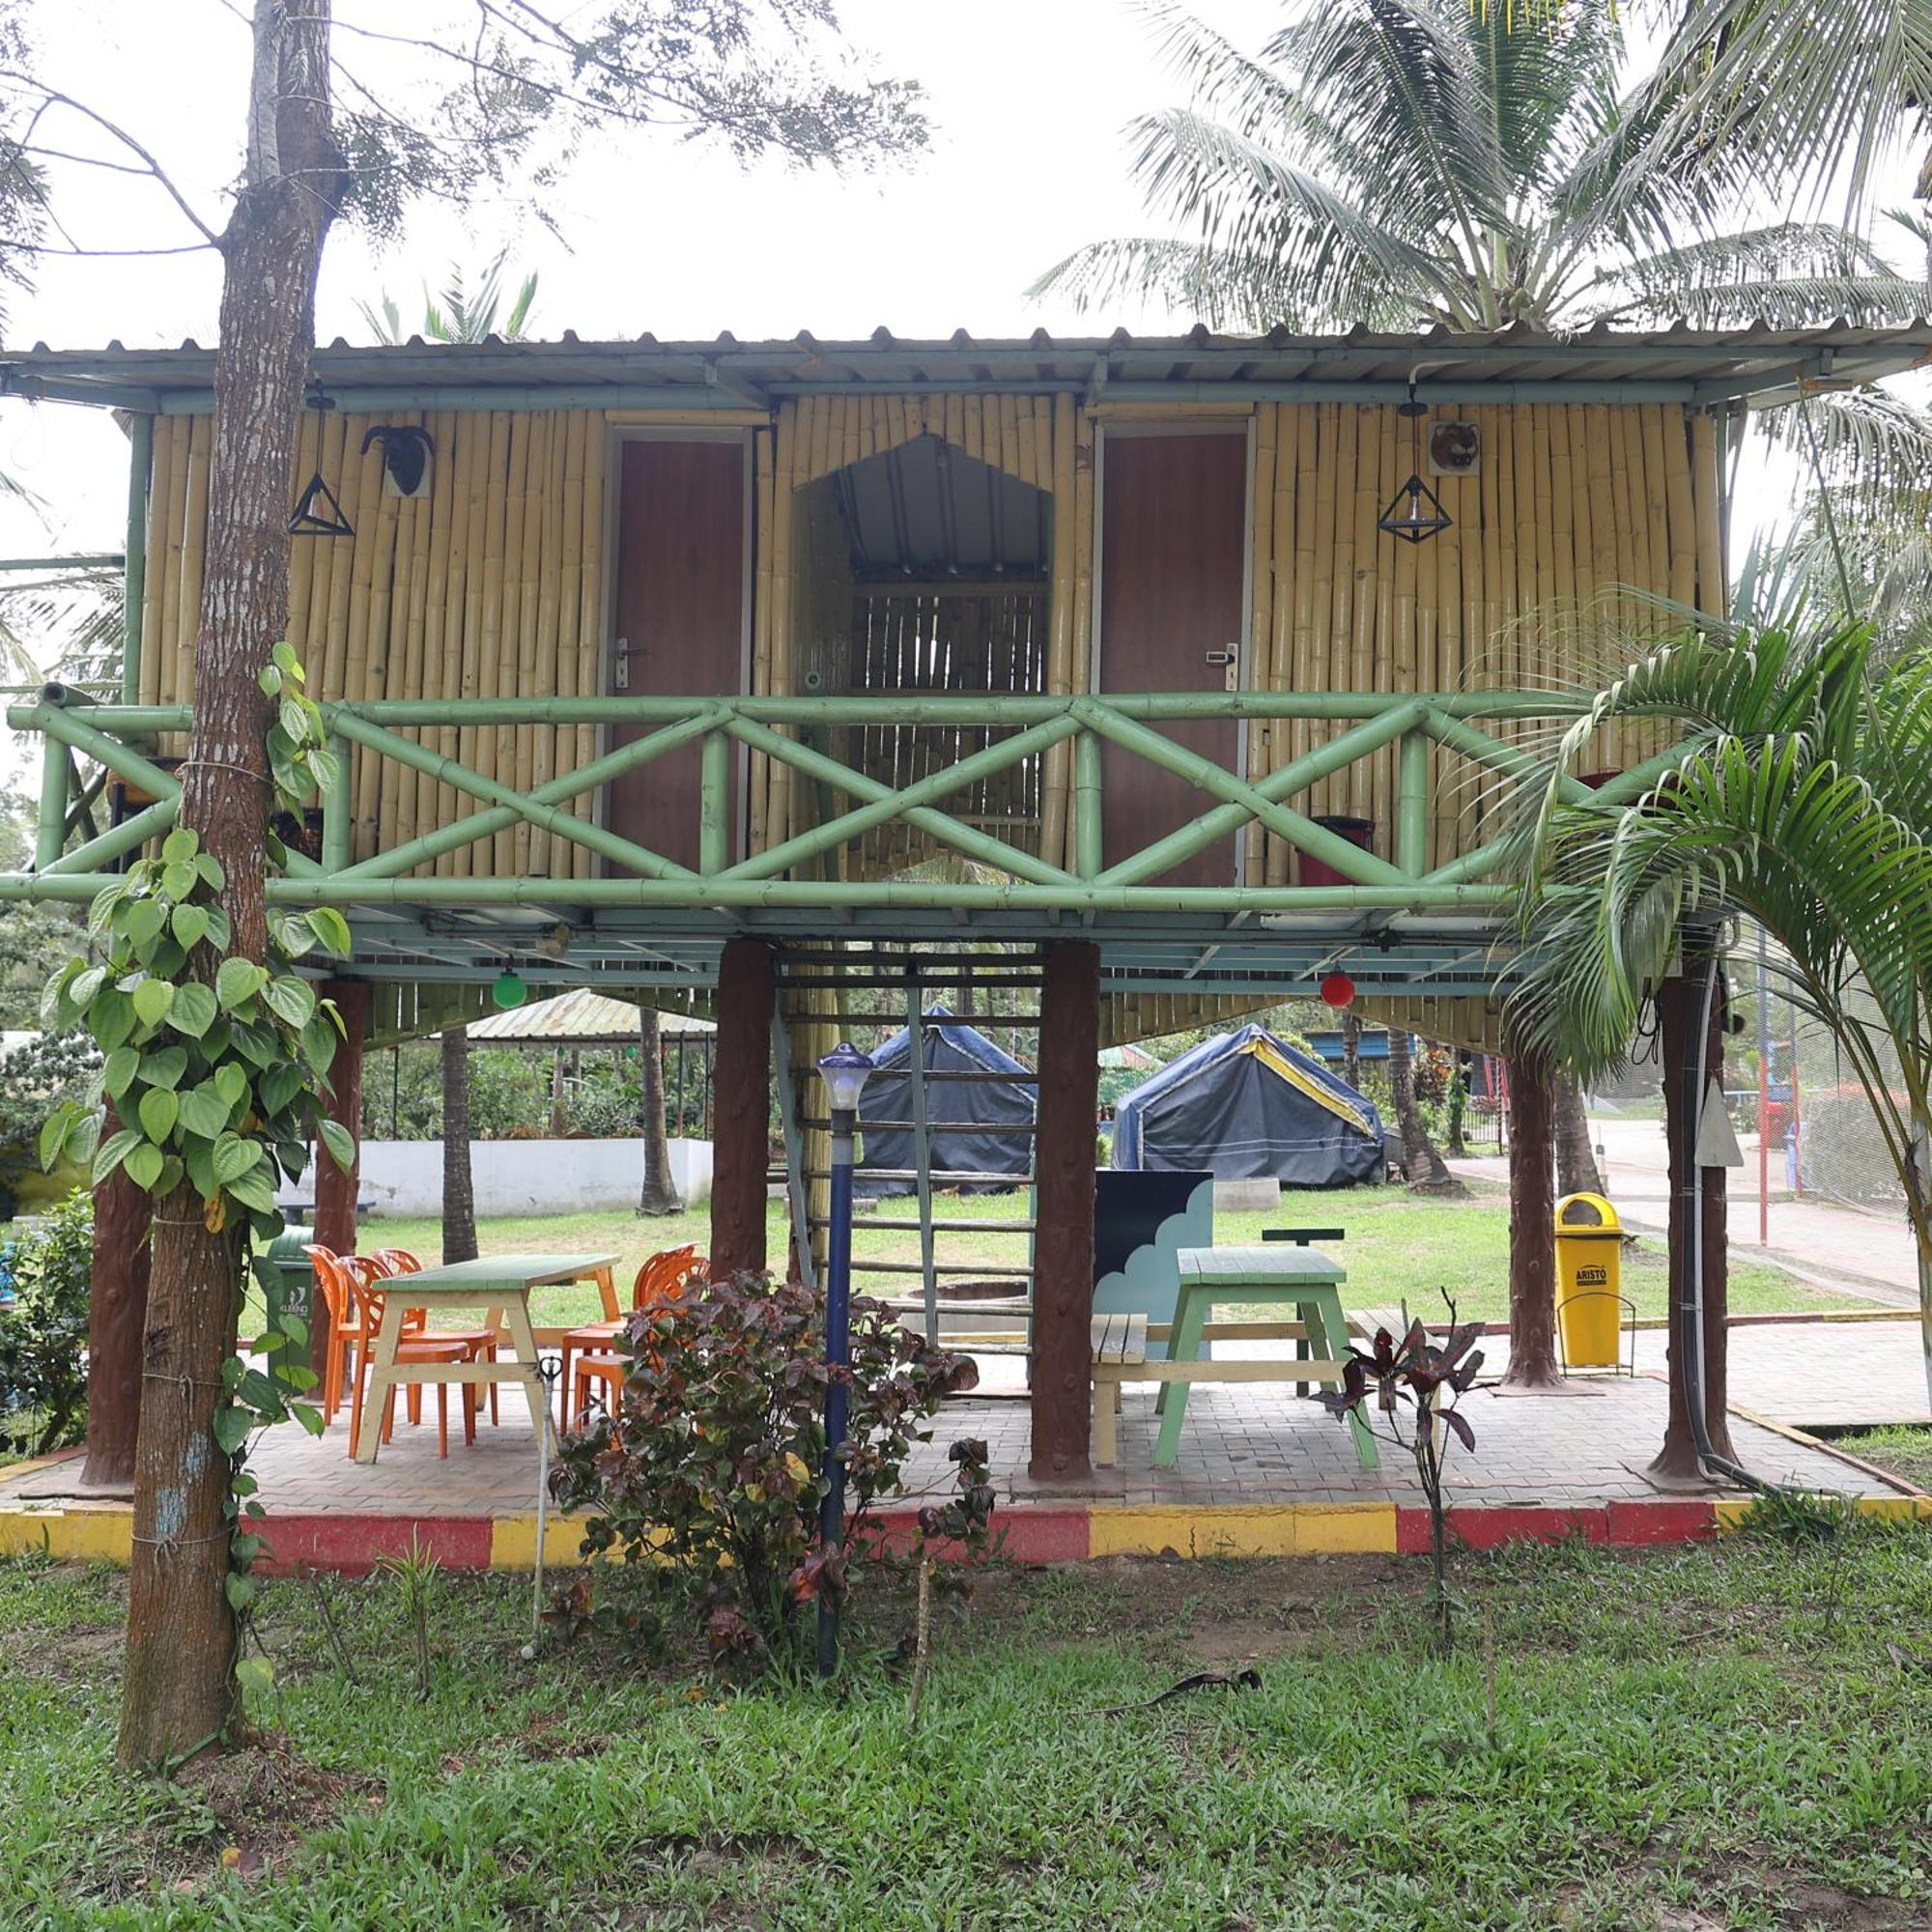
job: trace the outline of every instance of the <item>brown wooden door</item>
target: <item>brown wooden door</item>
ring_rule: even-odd
[[[745,452],[741,441],[636,441],[621,444],[613,691],[634,696],[736,695],[744,689]],[[612,830],[684,866],[697,865],[701,753],[696,743],[617,777],[609,787],[608,821]],[[617,725],[611,731],[613,748],[643,734],[650,726]],[[732,851],[741,850],[734,794]]]
[[[1100,690],[1104,693],[1219,691],[1227,685],[1227,667],[1209,656],[1239,647],[1244,612],[1247,445],[1240,434],[1110,436],[1104,445]],[[1215,803],[1208,793],[1110,744],[1103,752],[1104,852],[1110,866],[1195,817]],[[1238,770],[1239,724],[1233,720],[1154,723],[1153,727],[1229,770]],[[1236,848],[1233,837],[1164,873],[1159,883],[1209,886],[1231,885],[1236,877]]]

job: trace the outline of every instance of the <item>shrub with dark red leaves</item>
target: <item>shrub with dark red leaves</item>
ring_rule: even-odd
[[[848,1435],[844,1444],[847,1512],[842,1549],[821,1550],[818,1515],[825,1491],[823,1407],[830,1373],[823,1359],[823,1297],[802,1284],[745,1274],[723,1282],[694,1281],[679,1297],[634,1314],[618,1345],[631,1366],[613,1404],[567,1438],[550,1483],[563,1508],[595,1510],[584,1523],[583,1553],[671,1564],[683,1572],[696,1616],[718,1664],[738,1674],[803,1664],[809,1648],[811,1606],[821,1600],[843,1604],[859,1570],[881,1555],[872,1513],[879,1502],[900,1494],[903,1464],[946,1395],[974,1388],[979,1375],[971,1358],[936,1349],[866,1296],[851,1301]],[[922,1512],[922,1536],[982,1546],[992,1500],[981,1443],[955,1445],[962,1495],[945,1510]]]

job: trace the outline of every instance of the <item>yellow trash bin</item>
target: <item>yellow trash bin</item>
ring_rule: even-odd
[[[1614,1367],[1620,1363],[1622,1228],[1613,1204],[1596,1193],[1577,1193],[1560,1200],[1555,1210],[1557,1306],[1565,1361],[1571,1367]]]

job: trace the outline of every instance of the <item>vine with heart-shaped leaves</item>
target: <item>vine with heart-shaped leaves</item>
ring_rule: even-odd
[[[57,1108],[41,1133],[40,1158],[50,1169],[65,1153],[88,1163],[96,1186],[118,1172],[157,1199],[188,1185],[211,1234],[241,1231],[242,1254],[281,1233],[277,1179],[299,1179],[313,1135],[345,1171],[355,1162],[354,1136],[321,1110],[343,1022],[295,967],[307,954],[350,955],[349,923],[337,910],[268,911],[269,963],[232,954],[223,869],[191,828],[178,827],[92,903],[88,924],[93,959],[72,958],[51,979],[42,998],[41,1020],[50,1034],[85,1026],[104,1059],[84,1097]],[[319,1435],[323,1413],[298,1397],[314,1385],[307,1323],[298,1308],[270,1309],[262,1332],[223,1364],[225,1401],[214,1410],[212,1432],[230,1463],[231,1603],[244,1622],[258,1587],[248,1572],[263,1540],[239,1524],[263,1514],[244,1465],[250,1437],[261,1428],[291,1418]],[[258,677],[277,708],[268,740],[272,784],[290,811],[335,777],[321,710],[305,694],[303,670],[291,645],[278,641]],[[286,866],[286,847],[270,829],[267,854],[271,873]]]

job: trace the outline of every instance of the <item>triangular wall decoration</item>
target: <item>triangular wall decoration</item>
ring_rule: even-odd
[[[293,536],[352,536],[355,533],[343,512],[340,502],[318,470],[301,493],[288,526],[288,532]]]

